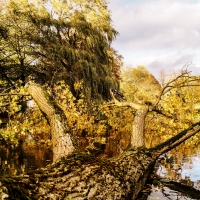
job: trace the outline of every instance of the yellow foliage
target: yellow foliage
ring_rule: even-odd
[[[159,93],[161,89],[161,87],[157,80],[147,71],[145,67],[141,66],[136,67],[138,68],[124,68],[121,75],[122,79],[120,89],[128,100],[131,101],[138,103],[143,103],[148,102],[155,103],[157,97],[156,97]]]
[[[152,112],[152,109],[150,109],[145,119],[145,129],[146,147],[152,147],[165,141],[192,125],[195,122],[199,121],[200,117],[200,113],[198,109],[198,105],[200,101],[200,85],[198,81],[190,83],[189,75],[181,76],[179,74],[180,78],[175,78],[179,76],[177,74],[176,77],[172,77],[169,81],[173,80],[169,86],[170,90],[161,96],[163,97],[158,101],[157,107],[160,111],[160,114],[156,112]],[[129,101],[131,101],[142,104],[149,102],[153,105],[156,103],[165,85],[165,83],[161,86],[155,78],[142,66],[138,66],[137,68],[123,68],[122,75],[121,90]],[[195,137],[192,139],[193,143],[197,143],[198,139]],[[190,139],[186,144],[190,145]]]
[[[200,98],[200,86],[189,86],[185,87],[177,88],[164,95],[159,103],[159,107],[161,111],[171,117],[162,116],[155,113],[147,116],[146,121],[145,131],[146,137],[148,142],[147,147],[151,147],[163,142],[173,136],[186,129],[194,123],[196,119],[200,119],[200,112],[194,107],[198,102]],[[199,140],[197,137],[193,137],[185,142],[186,148],[190,143],[192,139],[192,143],[195,144]],[[155,139],[159,136],[159,140]]]

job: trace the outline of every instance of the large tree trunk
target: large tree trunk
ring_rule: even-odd
[[[75,146],[75,141],[70,133],[70,132],[69,128],[67,124],[67,120],[63,112],[50,98],[48,94],[43,90],[41,86],[34,84],[29,86],[28,91],[43,113],[46,115],[50,125],[51,129],[51,135],[53,147],[53,160],[54,162],[64,156],[66,156],[74,152],[76,145]]]
[[[135,113],[135,115],[132,127],[131,142],[131,146],[134,147],[143,147],[145,146],[144,137],[145,139],[144,134],[144,132],[145,118],[148,111],[148,107],[146,106],[141,107],[143,108],[138,109]]]
[[[99,199],[104,200],[120,200],[135,199],[142,188],[154,164],[154,159],[144,152],[135,150],[130,150],[115,158],[103,161],[99,160],[92,156],[79,152],[65,158],[57,162],[45,169],[36,172],[27,179],[21,177],[10,180],[1,180],[2,183],[2,187],[6,187],[4,190],[11,200],[14,195],[20,199],[27,199],[22,197],[22,194],[28,198],[33,199],[57,199],[61,200],[63,199],[82,200],[86,199],[91,200],[95,200]],[[9,183],[12,182],[12,185]]]
[[[56,106],[51,103],[48,98],[39,86],[34,85],[29,87],[29,92],[33,97],[42,111],[46,114],[49,119],[52,130],[52,138],[54,142],[53,150],[57,161],[50,165],[45,169],[39,170],[25,178],[20,177],[4,178],[0,179],[0,191],[3,191],[2,195],[11,199],[50,199],[54,200],[71,199],[82,200],[86,199],[90,200],[120,200],[135,199],[143,187],[151,171],[158,156],[168,151],[181,143],[196,133],[200,131],[200,121],[169,140],[153,149],[143,149],[139,148],[126,150],[120,155],[112,159],[102,160],[96,158],[83,152],[75,151],[75,146],[72,137],[65,127],[66,119],[63,120],[61,110],[56,111]],[[145,112],[140,114],[143,116]]]
[[[0,188],[3,192],[3,195],[9,197],[9,199],[43,199],[60,200],[64,199],[85,200],[85,199],[92,200],[125,200],[130,199],[134,200],[142,189],[151,171],[158,156],[168,151],[181,143],[196,133],[200,131],[200,122],[195,124],[188,129],[182,132],[162,145],[155,148],[147,150],[143,149],[138,150],[129,149],[117,157],[103,161],[96,158],[83,152],[76,152],[58,161],[44,169],[36,171],[34,174],[30,174],[29,178],[15,177],[8,179],[0,179]]]

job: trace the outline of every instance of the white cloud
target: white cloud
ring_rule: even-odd
[[[196,73],[199,65],[200,66],[200,25],[199,21],[200,17],[200,1],[190,0],[142,0],[138,1],[124,0],[110,0],[110,8],[112,11],[112,17],[114,25],[117,31],[119,31],[120,35],[114,43],[113,45],[116,50],[123,55],[125,64],[128,64],[134,66],[140,64],[145,65],[152,73],[157,74],[157,71],[163,68],[168,68],[170,71],[178,68],[182,68],[183,65],[189,62],[196,63]],[[199,69],[199,75],[200,73],[200,68]]]

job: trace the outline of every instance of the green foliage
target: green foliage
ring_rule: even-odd
[[[196,87],[190,85],[188,76],[181,76],[173,81],[168,85],[170,89],[163,93],[164,85],[160,85],[156,79],[142,66],[135,68],[128,68],[119,73],[122,65],[122,58],[110,45],[115,38],[117,34],[111,23],[110,12],[107,8],[107,2],[103,0],[94,1],[76,0],[66,1],[62,0],[42,1],[36,0],[32,1],[20,0],[4,4],[0,14],[0,93],[10,93],[0,97],[1,113],[8,113],[7,122],[2,125],[0,134],[7,140],[16,143],[18,138],[25,138],[29,135],[34,137],[37,132],[41,140],[43,133],[49,133],[49,127],[46,121],[37,108],[23,110],[22,102],[28,101],[17,95],[11,95],[11,93],[23,93],[28,80],[33,78],[36,83],[43,84],[48,93],[53,97],[60,108],[64,111],[73,134],[79,137],[86,137],[91,145],[96,141],[106,143],[108,137],[114,140],[120,141],[118,145],[123,149],[127,147],[132,129],[132,123],[134,119],[134,111],[126,107],[120,108],[109,102],[105,103],[101,100],[108,101],[110,96],[109,92],[110,88],[118,89],[121,80],[121,90],[129,101],[149,106],[153,105],[160,113],[150,109],[145,120],[145,127],[146,139],[148,147],[158,144],[188,127],[199,117],[199,112],[195,107],[199,102],[199,81]]]
[[[107,8],[107,4],[105,0],[93,1],[88,1],[70,0],[69,2],[57,0],[49,1],[41,1],[37,0],[29,2],[28,0],[22,0],[18,1],[11,1],[4,7],[4,11],[0,12],[0,24],[4,24],[8,31],[7,37],[1,37],[1,50],[0,54],[1,62],[0,68],[3,72],[1,78],[7,81],[7,85],[11,86],[15,85],[15,80],[21,80],[24,85],[29,77],[34,77],[35,81],[39,83],[47,83],[49,87],[53,88],[57,81],[64,80],[67,85],[69,85],[71,91],[76,98],[80,98],[79,94],[84,93],[86,100],[94,99],[99,100],[103,99],[108,100],[110,87],[118,88],[118,78],[117,74],[120,66],[113,68],[112,60],[115,59],[116,53],[108,54],[115,51],[110,49],[110,44],[118,34],[111,25],[110,12]],[[83,84],[81,91],[74,88],[74,84],[82,80]],[[1,35],[5,32],[2,26],[0,30]]]
[[[109,88],[119,88],[119,71],[122,64],[121,60],[122,58],[115,50],[110,48],[111,42],[115,39],[117,32],[111,25],[110,11],[107,8],[107,2],[103,0],[93,1],[72,0],[68,1],[57,0],[49,1],[45,1],[33,0],[35,1],[22,0],[16,1],[13,0],[1,5],[0,18],[0,92],[0,114],[6,114],[5,118],[0,116],[1,122],[1,128],[0,133],[5,140],[17,146],[18,140],[24,140],[31,136],[35,142],[39,140],[35,138],[44,139],[48,139],[50,130],[46,120],[42,115],[37,107],[33,109],[24,107],[29,99],[13,93],[22,94],[26,91],[26,84],[32,81],[44,85],[45,89],[54,97],[57,103],[64,110],[73,133],[80,137],[85,131],[88,137],[92,138],[97,132],[97,136],[104,129],[106,130],[109,116],[105,115],[107,121],[96,123],[96,117],[103,114],[94,114],[99,113],[97,104],[105,100],[109,100]],[[47,134],[46,138],[43,134]]]

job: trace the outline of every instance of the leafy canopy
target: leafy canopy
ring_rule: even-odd
[[[74,134],[82,134],[82,132],[87,131],[89,135],[93,134],[95,117],[91,117],[90,110],[86,102],[91,103],[91,100],[108,100],[109,96],[109,88],[119,88],[119,71],[122,64],[122,58],[115,50],[110,47],[111,43],[117,35],[117,31],[113,28],[110,17],[110,12],[107,8],[107,2],[103,0],[94,0],[90,1],[76,0],[65,1],[59,0],[46,1],[34,0],[22,0],[16,1],[12,0],[7,3],[3,4],[0,14],[0,94],[10,93],[0,97],[0,113],[8,117],[0,121],[1,131],[1,135],[8,141],[17,143],[16,138],[25,138],[29,135],[33,136],[39,134],[43,134],[49,131],[49,127],[37,108],[33,111],[23,107],[30,98],[10,94],[17,93],[26,93],[26,85],[30,80],[43,85],[65,111]],[[103,123],[97,125],[97,132],[101,132],[107,126]],[[110,122],[114,124],[114,116]],[[75,115],[68,115],[73,112]],[[106,116],[105,124],[108,119]]]
[[[200,86],[199,77],[189,75],[191,73],[187,71],[182,71],[179,73],[173,74],[169,77],[162,77],[163,79],[162,85],[150,74],[146,68],[142,66],[139,66],[135,68],[127,68],[123,69],[122,74],[121,89],[125,95],[128,100],[134,102],[149,106],[149,111],[145,119],[145,129],[146,147],[152,147],[163,142],[173,136],[177,134],[190,126],[194,123],[199,121],[200,115],[199,108],[200,90]],[[191,140],[193,144],[198,143],[198,134],[191,139],[187,141],[187,144],[191,145]],[[164,83],[164,78],[166,80]]]
[[[111,62],[116,54],[110,54],[111,49],[110,46],[111,43],[117,35],[117,31],[113,28],[111,23],[110,12],[107,8],[107,2],[103,0],[84,1],[80,0],[61,1],[63,0],[41,1],[37,0],[31,1],[26,0],[12,1],[6,5],[4,11],[1,11],[0,20],[0,24],[4,24],[8,31],[8,37],[1,38],[1,68],[4,72],[3,78],[10,85],[14,85],[17,80],[21,80],[25,86],[28,77],[34,78],[36,82],[45,84],[52,88],[57,81],[64,80],[66,84],[70,86],[70,90],[76,98],[79,98],[81,93],[85,93],[85,99],[89,101],[91,99],[109,99],[109,90],[111,87],[118,88],[118,77],[116,76],[118,68],[113,68]],[[78,90],[73,86],[80,82],[83,82],[83,86]]]

